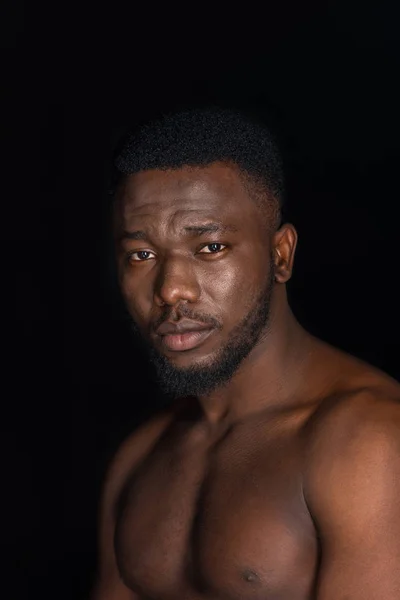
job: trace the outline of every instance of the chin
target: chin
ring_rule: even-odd
[[[176,369],[185,370],[208,367],[214,364],[216,357],[216,353],[202,353],[194,351],[190,351],[174,354],[174,355],[162,353],[162,355],[167,362]]]

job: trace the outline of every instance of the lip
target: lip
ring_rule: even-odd
[[[198,332],[206,330],[208,331],[213,328],[208,324],[203,323],[191,320],[183,319],[177,322],[165,321],[156,329],[156,333],[161,336],[169,335],[182,334],[190,332]]]
[[[179,333],[175,333],[165,334],[160,337],[162,345],[169,350],[175,352],[180,352],[190,350],[198,347],[206,340],[213,331],[214,330],[209,328],[207,329],[203,328],[200,330],[192,330]]]

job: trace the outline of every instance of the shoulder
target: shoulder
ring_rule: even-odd
[[[396,480],[400,483],[400,385],[388,377],[378,375],[372,370],[373,377],[366,380],[364,386],[339,389],[320,403],[306,424],[306,454],[304,470],[304,485],[305,497],[313,515],[325,514],[329,515],[334,506],[347,506],[352,496],[355,503],[366,503],[367,497],[372,501],[374,491],[385,489],[388,494],[391,486]]]
[[[310,458],[323,448],[328,452],[332,447],[332,442],[349,443],[356,436],[372,434],[371,429],[377,433],[379,422],[384,430],[391,425],[392,419],[396,420],[400,410],[400,383],[373,366],[355,357],[319,341],[315,348],[318,358],[314,371],[318,371],[321,375],[320,389],[325,390],[317,394],[319,398],[313,405],[304,426]],[[318,387],[317,377],[315,381]]]
[[[320,551],[318,572],[317,595],[322,598],[344,597],[353,598],[399,598],[400,582],[398,565],[400,548],[400,385],[388,376],[372,367],[338,351],[326,349],[323,366],[330,375],[325,394],[321,395],[308,414],[302,430],[304,434],[303,495],[314,525]]]

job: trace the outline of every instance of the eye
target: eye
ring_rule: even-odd
[[[152,258],[154,258],[154,253],[150,251],[146,250],[139,250],[141,251],[136,251],[129,254],[128,256],[128,260],[134,262],[145,262]]]
[[[219,243],[210,243],[205,246],[201,249],[199,253],[208,254],[216,254],[221,252],[226,249],[226,245]]]

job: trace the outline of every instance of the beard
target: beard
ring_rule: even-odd
[[[155,369],[158,384],[162,392],[173,398],[192,396],[198,397],[207,395],[229,382],[243,361],[250,353],[267,335],[270,313],[271,301],[274,284],[274,270],[272,266],[266,284],[260,294],[255,298],[244,317],[232,330],[226,343],[211,360],[205,363],[184,368],[179,368],[174,365],[151,344],[142,339],[145,344],[145,349],[151,362]],[[181,316],[185,316],[205,322],[209,322],[213,318],[197,316],[186,309],[180,312]],[[133,321],[132,325],[135,335],[139,333],[137,326]]]

